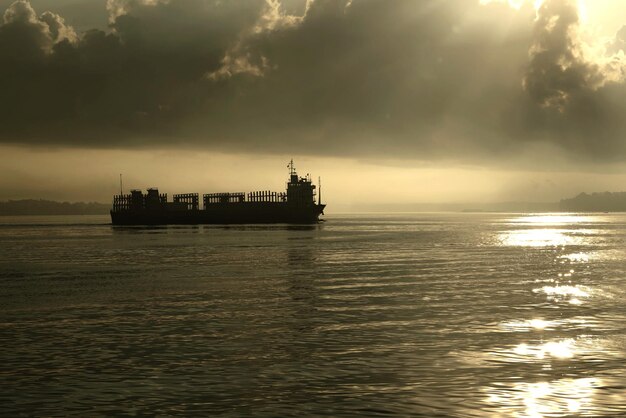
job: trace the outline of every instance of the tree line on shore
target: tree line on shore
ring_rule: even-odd
[[[570,199],[562,199],[560,202],[560,210],[571,212],[622,212],[626,211],[626,192],[603,192],[599,193],[582,193]]]
[[[3,215],[91,215],[108,214],[110,208],[110,204],[106,204],[94,202],[61,202],[39,199],[24,199],[22,200],[16,200],[0,201],[0,216]]]
[[[23,215],[100,215],[109,214],[110,204],[94,202],[60,202],[41,199],[23,199],[17,200],[0,201],[0,216],[12,215],[16,216]],[[575,212],[626,212],[626,192],[605,192],[587,193],[583,192],[572,198],[560,200],[558,207],[560,211]],[[544,210],[552,211],[552,205],[543,204],[547,207],[537,207],[533,210],[540,211]],[[500,208],[500,210],[511,210],[507,209]]]

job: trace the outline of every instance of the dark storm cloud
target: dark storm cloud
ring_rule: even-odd
[[[626,110],[626,90],[624,84],[625,63],[623,57],[624,44],[620,44],[623,32],[618,33],[612,45],[607,45],[608,52],[616,55],[599,54],[581,40],[579,16],[573,2],[562,0],[548,0],[540,8],[534,30],[534,43],[530,51],[530,62],[524,80],[524,87],[529,96],[538,107],[528,106],[526,115],[531,115],[522,127],[521,134],[536,135],[584,157],[599,159],[608,158],[623,159],[626,148],[626,144],[623,139],[626,129],[622,115]]]
[[[277,31],[266,31],[244,40],[244,46],[233,52],[248,56],[257,67],[269,66],[261,82],[236,77],[220,80],[229,93],[221,96],[228,109],[238,109],[235,113],[215,108],[211,114],[230,121],[224,126],[235,126],[242,115],[247,123],[242,129],[253,127],[256,137],[273,138],[288,146],[290,142],[297,141],[312,149],[334,153],[407,153],[415,155],[456,153],[459,147],[466,148],[476,139],[480,148],[497,149],[502,146],[496,136],[488,134],[488,127],[500,123],[496,114],[503,102],[496,103],[490,98],[507,94],[504,106],[510,97],[520,91],[520,68],[524,63],[528,46],[527,36],[518,32],[509,36],[504,22],[497,22],[496,11],[465,1],[427,2],[397,1],[389,8],[389,3],[378,1],[323,1],[312,2],[302,23]],[[244,137],[246,132],[228,130],[221,133],[233,139]],[[239,88],[244,88],[245,96],[233,94]]]
[[[17,1],[6,11],[0,31],[0,141],[18,143],[109,147],[182,145],[231,150],[311,153],[337,155],[378,155],[414,157],[471,157],[515,154],[531,143],[548,143],[581,157],[607,158],[624,156],[622,113],[626,105],[619,59],[599,61],[586,55],[584,45],[577,36],[579,25],[576,10],[568,0],[547,0],[536,16],[531,7],[516,11],[502,4],[481,5],[470,0],[399,0],[392,2],[377,0],[256,1],[232,2],[202,0],[172,1],[109,0],[110,31],[91,30],[78,36],[55,14],[36,15],[26,1]],[[619,36],[611,48],[620,49]]]
[[[559,1],[547,1],[539,11],[535,28],[535,43],[531,50],[531,61],[524,82],[526,89],[530,95],[538,104],[548,107],[561,107],[565,106],[571,95],[579,91],[589,89],[601,80],[601,76],[597,67],[584,59],[583,54],[575,39],[576,29],[579,23],[579,17],[575,4]]]
[[[205,76],[206,72],[217,69],[227,49],[242,30],[254,24],[264,5],[263,1],[229,2],[190,0],[149,6],[138,1],[109,2],[119,15],[113,20],[110,33],[97,30],[88,31],[77,39],[67,34],[73,32],[46,13],[38,17],[26,1],[17,1],[6,10],[0,32],[0,109],[1,115],[0,136],[6,142],[75,144],[79,146],[123,146],[143,141],[148,137],[158,139],[176,136],[177,125],[186,115],[196,113],[210,96],[210,85]]]

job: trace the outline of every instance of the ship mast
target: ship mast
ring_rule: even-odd
[[[321,177],[318,177],[318,205],[321,205]]]
[[[122,179],[122,175],[120,172],[120,195],[123,195],[123,188]]]

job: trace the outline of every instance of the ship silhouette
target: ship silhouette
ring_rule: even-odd
[[[274,223],[309,224],[318,222],[326,205],[321,203],[321,188],[316,198],[316,187],[308,174],[299,178],[292,159],[289,165],[289,179],[285,192],[257,191],[246,193],[241,192],[231,193],[211,193],[202,195],[202,207],[200,207],[200,198],[198,193],[174,194],[171,202],[166,194],[161,194],[157,188],[149,188],[145,194],[140,190],[131,190],[130,194],[114,195],[113,206],[110,212],[113,225],[157,225],[180,224],[241,224]]]

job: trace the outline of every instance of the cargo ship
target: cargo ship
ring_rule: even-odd
[[[285,192],[258,191],[246,193],[236,192],[203,194],[201,208],[199,193],[174,194],[171,201],[156,188],[147,189],[147,194],[140,190],[131,190],[130,194],[125,194],[120,189],[120,195],[114,195],[111,213],[112,225],[158,225],[181,224],[262,224],[273,223],[310,224],[319,222],[326,205],[321,203],[321,189],[316,194],[316,186],[312,182],[310,174],[299,178],[292,159],[288,166],[289,176]]]

